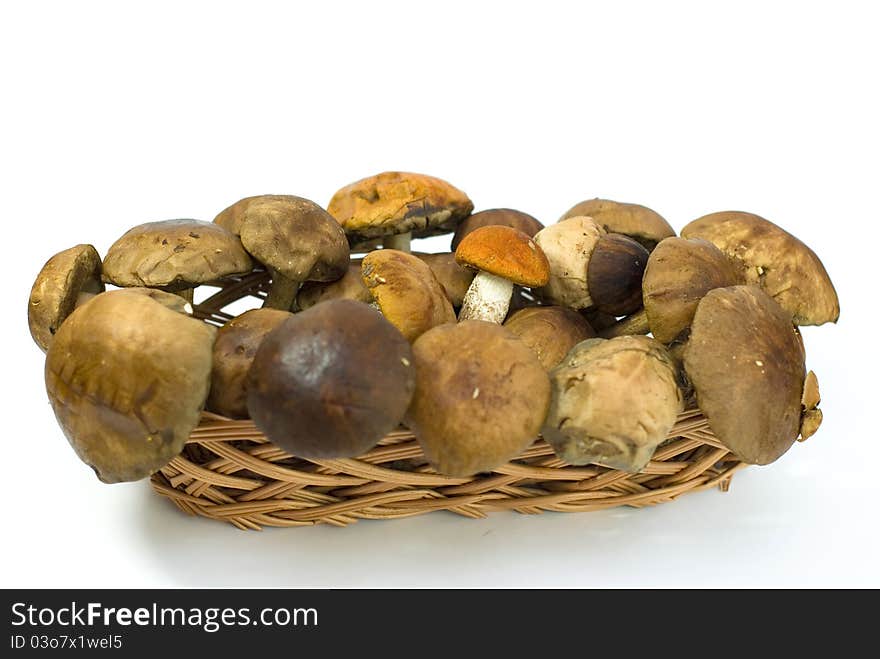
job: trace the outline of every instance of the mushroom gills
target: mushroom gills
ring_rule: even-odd
[[[474,279],[465,296],[459,316],[459,321],[468,320],[481,320],[499,324],[503,322],[508,311],[513,290],[513,283],[509,280],[481,270]]]

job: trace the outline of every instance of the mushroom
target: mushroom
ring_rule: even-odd
[[[416,389],[404,420],[416,436],[427,459],[438,472],[450,476],[463,477],[494,469],[514,458],[535,440],[547,412],[550,396],[550,385],[547,373],[529,347],[502,326],[481,321],[463,321],[436,327],[423,334],[413,345],[416,373]]]
[[[699,406],[706,416],[710,427],[721,442],[743,462],[762,465],[773,462],[789,449],[799,434],[805,376],[805,355],[802,342],[790,314],[754,284],[713,289],[699,303],[691,325],[690,337],[684,348],[684,367],[695,392]]]
[[[456,262],[479,271],[465,294],[458,320],[482,320],[501,324],[508,312],[514,284],[531,287],[543,286],[547,283],[550,272],[547,258],[533,239],[516,229],[504,226],[491,225],[476,229],[462,240],[455,253]]]
[[[559,364],[569,351],[577,344],[596,335],[585,318],[575,311],[562,306],[539,306],[524,308],[511,315],[504,323],[504,327],[524,341],[535,353],[544,368],[548,370]]]
[[[602,336],[609,337],[631,334],[652,333],[655,339],[665,344],[671,343],[690,326],[699,301],[709,290],[743,283],[742,277],[727,257],[713,245],[705,240],[673,237],[662,240],[651,253],[643,276],[642,287],[643,310],[622,320],[601,332]]]
[[[587,282],[593,304],[598,311],[617,316],[625,315],[633,313],[642,307],[642,278],[650,254],[642,245],[631,238],[617,233],[608,233],[600,237],[587,264]]]
[[[373,299],[376,306],[390,323],[396,327],[408,341],[412,342],[423,333],[436,325],[455,322],[456,318],[453,307],[444,290],[428,265],[414,255],[391,249],[383,249],[369,253],[364,258],[362,264],[362,278]]]
[[[179,219],[145,223],[130,229],[111,246],[103,261],[103,281],[122,287],[151,287],[176,292],[192,303],[192,288],[230,275],[246,274],[252,270],[253,263],[236,236],[219,225],[197,220]]]
[[[358,181],[342,188],[335,193],[328,205],[328,211],[341,224],[353,245],[380,237],[385,247],[409,252],[411,237],[422,237],[450,232],[473,211],[473,204],[465,193],[440,179],[420,174],[400,172],[386,172]]]
[[[820,397],[817,378],[813,371],[809,371],[805,379],[801,402],[802,411],[801,415],[800,434],[799,442],[805,440],[813,435],[818,429],[823,419],[822,411],[818,407],[820,401]]]
[[[517,210],[503,208],[484,210],[471,215],[459,224],[454,233],[451,244],[451,251],[455,251],[463,238],[474,230],[484,226],[500,225],[518,229],[531,238],[545,226],[531,215]]]
[[[28,305],[28,323],[31,335],[36,344],[45,352],[48,348],[56,331],[77,306],[104,290],[104,285],[101,279],[101,257],[92,245],[80,244],[55,254],[45,264],[38,274],[31,290]]]
[[[302,283],[306,281],[335,281],[344,275],[349,262],[349,248],[343,231],[334,218],[312,201],[297,196],[266,195],[244,199],[220,213],[214,220],[220,226],[225,225],[240,236],[245,249],[258,261],[264,264],[272,275],[272,282],[264,306],[290,311]]]
[[[663,239],[676,235],[674,230],[664,218],[654,211],[641,205],[596,198],[577,203],[561,217],[560,221],[573,217],[587,216],[592,218],[609,233],[619,233],[630,237],[642,244],[649,252]]]
[[[417,253],[413,254],[426,263],[431,269],[437,279],[443,287],[454,308],[459,308],[463,303],[464,298],[476,274],[474,270],[458,264],[455,260],[455,254],[451,252],[433,254]]]
[[[362,259],[349,261],[347,270],[340,279],[330,282],[324,282],[310,281],[303,284],[297,296],[296,304],[299,309],[304,310],[322,302],[333,299],[348,299],[368,303],[372,302],[373,298],[363,281],[361,270]]]
[[[259,346],[267,334],[293,315],[290,312],[268,308],[249,310],[231,320],[218,330],[213,348],[213,365],[210,391],[205,408],[215,413],[231,418],[244,418],[248,417],[247,402],[247,374]]]
[[[319,304],[288,319],[267,335],[258,348],[248,376],[248,410],[257,427],[275,444],[294,455],[310,459],[345,458],[357,456],[369,450],[388,432],[397,427],[412,397],[415,381],[412,351],[407,341],[388,321],[368,305],[351,300],[338,299]]]
[[[210,386],[211,354],[215,331],[213,327],[166,307],[151,296],[128,290],[117,290],[100,294],[73,311],[56,333],[46,355],[45,380],[47,393],[57,419],[71,445],[81,460],[92,467],[100,480],[106,483],[137,480],[148,476],[180,453],[187,438],[198,422]]]
[[[682,409],[682,398],[678,388],[675,364],[664,347],[655,340],[640,336],[626,336],[609,340],[591,339],[577,344],[558,366],[551,371],[552,399],[542,434],[560,458],[573,465],[593,463],[628,472],[638,472],[646,466],[658,445],[664,441]]]
[[[839,303],[836,291],[822,263],[813,251],[798,239],[766,219],[750,213],[732,211],[709,214],[691,222],[682,231],[682,236],[705,239],[714,244],[732,260],[742,272],[746,283],[758,285],[792,315],[796,325],[820,325],[827,322],[836,322],[839,316]]]

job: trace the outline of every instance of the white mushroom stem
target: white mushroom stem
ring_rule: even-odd
[[[514,285],[511,281],[484,271],[480,271],[473,280],[465,295],[459,315],[459,321],[468,320],[482,320],[498,324],[502,324],[508,313]]]
[[[393,249],[411,254],[411,240],[412,236],[411,232],[405,232],[407,233],[385,236],[382,241],[383,248],[388,249]]]

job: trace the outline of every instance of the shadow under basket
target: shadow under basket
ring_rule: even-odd
[[[180,455],[151,477],[152,487],[186,512],[228,522],[240,528],[258,530],[265,526],[306,526],[321,523],[343,526],[361,519],[391,519],[444,510],[475,519],[484,517],[490,512],[511,510],[523,513],[595,511],[618,506],[642,507],[671,501],[685,493],[716,487],[726,492],[734,472],[745,466],[716,439],[699,409],[684,411],[645,469],[634,474],[594,465],[574,467],[557,458],[548,444],[540,438],[514,460],[492,471],[464,479],[438,475],[427,463],[413,434],[404,427],[387,435],[368,453],[355,459],[310,460],[294,457],[269,442],[250,420],[232,420],[206,412]],[[218,283],[222,290],[196,306],[195,315],[217,326],[232,318],[221,309],[244,296],[264,297],[266,273],[256,273]]]

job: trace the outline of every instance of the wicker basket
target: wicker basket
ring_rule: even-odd
[[[593,511],[622,505],[640,507],[671,501],[684,493],[714,487],[727,490],[733,473],[744,466],[716,439],[699,409],[685,410],[647,467],[637,475],[598,466],[572,467],[557,458],[547,443],[539,438],[515,460],[493,471],[466,479],[440,476],[429,467],[413,434],[404,427],[388,435],[372,450],[357,459],[307,460],[292,456],[270,443],[250,420],[232,420],[205,412],[182,454],[152,477],[152,487],[188,513],[225,521],[243,529],[260,529],[265,526],[302,526],[324,523],[342,526],[361,519],[389,519],[445,510],[477,519],[492,511],[513,510],[524,513]],[[195,315],[217,326],[232,318],[222,308],[245,296],[264,297],[267,274],[261,272],[217,283],[221,290],[196,306]]]

